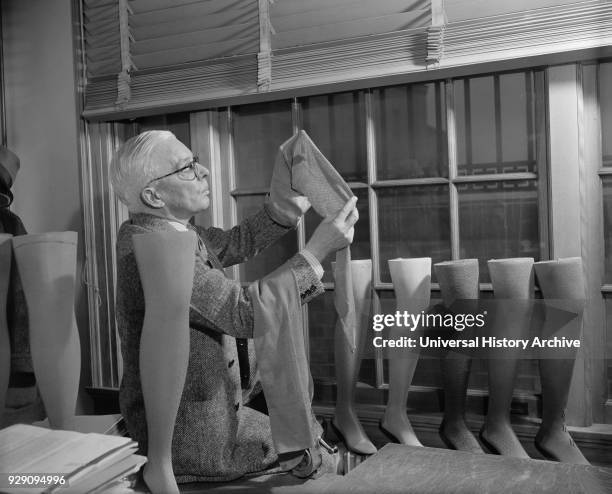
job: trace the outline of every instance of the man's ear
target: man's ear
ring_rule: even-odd
[[[164,207],[165,203],[161,198],[155,189],[151,187],[145,187],[141,193],[141,199],[144,204],[149,207],[154,209],[158,209]]]

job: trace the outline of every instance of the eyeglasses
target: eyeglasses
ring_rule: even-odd
[[[153,182],[170,176],[176,174],[179,179],[186,181],[192,181],[196,179],[200,180],[206,176],[206,169],[199,169],[198,165],[200,164],[197,156],[194,156],[192,160],[186,165],[174,171],[153,179],[148,182],[149,184]]]

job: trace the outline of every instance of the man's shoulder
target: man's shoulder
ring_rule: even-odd
[[[152,215],[143,213],[139,213],[133,215],[127,220],[122,223],[118,232],[118,236],[129,236],[138,233],[169,231],[175,231],[175,229],[167,219]]]
[[[118,254],[120,257],[133,251],[132,236],[138,234],[149,233],[151,232],[173,230],[167,220],[150,215],[142,214],[135,214],[122,223],[117,233],[117,240],[116,242]]]
[[[135,223],[130,220],[126,220],[126,221],[122,223],[117,233],[117,245],[120,246],[125,243],[129,243],[131,246],[131,237],[135,234],[141,233],[145,233],[149,230],[144,226]]]

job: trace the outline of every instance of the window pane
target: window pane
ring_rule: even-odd
[[[450,246],[450,228],[449,195],[447,186],[421,186],[417,187],[401,187],[385,188],[377,190],[378,202],[380,257],[380,266],[381,282],[391,282],[387,260],[398,257],[431,257],[433,263],[450,259],[451,255]]]
[[[292,136],[292,126],[291,105],[290,100],[270,103],[246,105],[232,108],[233,131],[236,175],[236,184],[238,188],[268,188],[272,174],[275,158],[280,145]]]
[[[351,259],[371,259],[368,195],[367,189],[357,189],[352,191],[358,198],[357,207],[359,214],[359,220],[355,227],[355,232],[351,249]],[[311,235],[323,219],[311,208],[305,216],[305,224],[306,240],[310,239]],[[331,270],[331,263],[335,258],[335,254],[327,258],[323,264],[325,271],[323,281],[328,282],[333,282],[333,278]]]
[[[269,274],[275,269],[284,263],[296,253],[298,244],[296,229],[290,231],[254,258],[240,265],[240,277],[241,281],[253,281],[261,278]],[[250,195],[237,197],[237,211],[239,221],[257,212],[263,206],[265,195]]]
[[[608,399],[612,398],[612,338],[609,336],[612,335],[612,294],[608,293],[604,293],[604,294],[606,333],[607,337],[606,339],[605,360],[606,358],[605,365],[607,371]]]
[[[533,123],[535,116],[535,109],[533,101],[533,78],[531,74],[516,73],[499,76],[500,119],[501,149],[501,160],[508,166],[515,166],[514,171],[535,171],[535,146],[536,142]]]
[[[377,180],[448,176],[446,124],[444,114],[444,87],[442,82],[391,87],[374,90],[372,96],[375,119],[376,152],[377,160]]]
[[[458,162],[460,173],[468,174],[466,168],[475,173],[495,173],[496,155],[495,102],[494,82],[493,77],[467,79],[463,81],[456,81],[455,86],[457,144],[458,150]],[[482,170],[478,168],[489,164],[491,169]]]
[[[312,97],[301,100],[303,115],[303,127],[312,139],[316,145],[346,181],[356,181],[367,182],[367,173],[365,115],[365,100],[363,92],[352,92]]]
[[[599,98],[601,111],[602,127],[602,142],[603,162],[604,166],[612,166],[612,62],[599,64]]]
[[[516,182],[497,182],[458,185],[459,200],[460,258],[479,258],[480,277],[481,283],[490,281],[486,261],[492,258],[532,257],[537,261],[540,255],[539,234],[538,197],[537,182],[532,180]]]
[[[459,175],[526,172],[536,172],[535,149],[536,143],[534,125],[535,114],[534,79],[531,72],[523,73],[504,74],[497,76],[478,77],[454,81],[455,114],[457,141],[457,155]]]
[[[138,133],[151,130],[168,130],[174,133],[178,140],[180,141],[188,147],[190,147],[190,118],[189,113],[174,113],[176,114],[148,116],[150,117],[143,117],[137,120]]]
[[[605,274],[604,283],[612,283],[612,177],[608,176],[602,177],[603,193],[603,201],[604,235],[605,263]]]

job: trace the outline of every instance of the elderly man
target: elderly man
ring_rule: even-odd
[[[232,480],[248,473],[268,471],[278,463],[272,443],[269,419],[264,414],[234,402],[237,395],[251,397],[255,383],[253,377],[254,355],[246,350],[245,340],[253,337],[253,303],[240,283],[226,277],[222,268],[242,262],[258,253],[296,225],[295,204],[285,209],[277,205],[291,202],[293,191],[275,191],[276,203],[268,197],[263,208],[229,231],[191,226],[189,221],[197,213],[209,207],[208,171],[171,132],[150,130],[128,140],[116,153],[111,164],[111,178],[115,191],[131,212],[130,219],[121,226],[117,242],[117,318],[122,346],[124,373],[120,393],[120,405],[131,436],[138,441],[143,452],[147,451],[147,433],[139,367],[139,346],[145,308],[142,289],[133,250],[131,235],[148,232],[196,230],[199,243],[196,259],[190,317],[190,352],[187,375],[175,426],[172,449],[173,470],[179,482]],[[326,256],[350,243],[358,216],[353,198],[336,218],[323,220],[305,247],[278,269],[292,271],[303,305],[323,292],[321,262]]]

